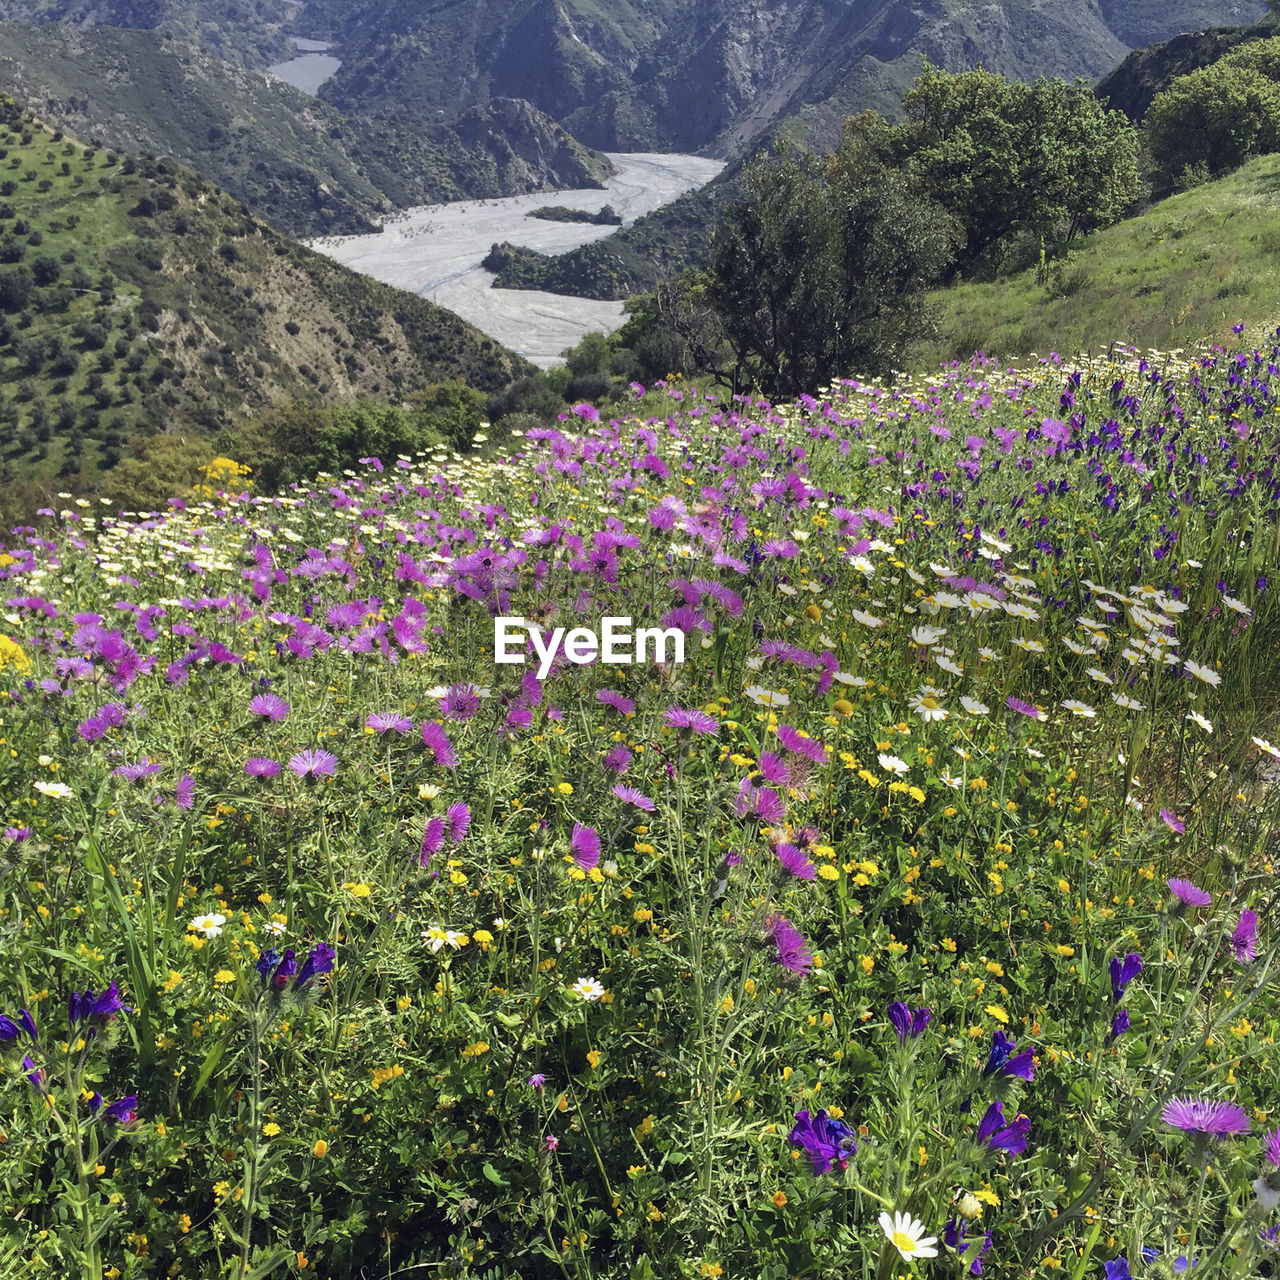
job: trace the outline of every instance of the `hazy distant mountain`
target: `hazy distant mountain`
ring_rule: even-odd
[[[0,88],[36,108],[46,120],[117,149],[165,154],[188,164],[284,230],[299,236],[367,231],[374,216],[389,209],[453,199],[482,198],[599,185],[613,170],[608,161],[576,143],[563,128],[526,103],[497,98],[476,106],[451,123],[348,115],[262,72],[225,63],[160,30],[0,23]]]
[[[891,111],[925,59],[954,71],[981,65],[1019,79],[1044,74],[1096,78],[1119,62],[1127,50],[1207,25],[1255,21],[1265,10],[1260,0],[898,0],[592,0],[308,0],[298,23],[335,41],[344,64],[321,94],[344,109],[447,118],[496,93],[522,96],[561,122],[580,140],[603,149],[651,148],[731,150],[775,121],[801,112],[817,128],[863,106]]]

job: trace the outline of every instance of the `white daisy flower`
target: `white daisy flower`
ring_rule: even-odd
[[[1212,734],[1214,730],[1212,722],[1197,711],[1192,711],[1186,715],[1186,719],[1194,722],[1203,730],[1207,733]]]
[[[1221,684],[1221,677],[1215,670],[1189,660],[1184,660],[1183,665],[1184,670],[1200,681],[1215,687]]]
[[[1146,709],[1146,705],[1137,700],[1125,694],[1112,693],[1111,697],[1113,702],[1117,705],[1123,708],[1135,711],[1142,711]]]
[[[998,551],[1006,554],[1012,551],[1013,547],[1009,544],[982,530],[980,536],[981,540],[994,548]]]
[[[933,657],[935,664],[943,671],[956,676],[963,676],[963,667],[948,656],[942,655]]]
[[[950,773],[949,768],[944,767],[940,776],[941,781],[952,790],[959,790],[963,785],[963,780],[955,777]]]
[[[899,757],[882,752],[878,754],[878,761],[883,769],[898,776],[906,774],[909,770],[910,766]]]
[[[1029,640],[1019,637],[1015,637],[1011,642],[1011,644],[1025,651],[1038,654],[1045,652],[1045,647],[1042,642],[1035,640]]]
[[[1114,685],[1114,680],[1108,674],[1094,667],[1086,668],[1086,674],[1092,679],[1099,683],[1107,685]]]
[[[927,722],[939,722],[946,719],[949,713],[941,706],[937,696],[938,691],[931,686],[924,686],[918,693],[911,695],[908,699],[908,704],[912,711]]]
[[[1247,617],[1252,617],[1252,610],[1241,601],[1233,597],[1224,594],[1222,598],[1223,605],[1228,608]]]
[[[947,634],[947,629],[923,624],[912,629],[910,633],[910,637],[913,643],[922,646],[927,647],[935,644]]]
[[[1072,653],[1078,656],[1083,656],[1092,652],[1091,648],[1079,644],[1068,637],[1064,637],[1062,642]]]
[[[1032,621],[1037,621],[1040,617],[1039,613],[1025,604],[1004,602],[1003,607],[1005,612],[1010,616]]]
[[[745,691],[745,696],[758,705],[765,707],[777,707],[781,708],[789,706],[791,701],[788,695],[782,692],[771,690],[759,685],[750,685]]]
[[[219,936],[227,919],[224,915],[216,913],[195,917],[188,925],[188,930],[201,933],[207,938],[211,938]]]
[[[978,700],[968,696],[962,696],[960,700],[962,706],[966,712],[972,715],[980,716],[989,714],[990,708],[985,704]]]
[[[926,1236],[924,1224],[907,1213],[896,1211],[892,1216],[886,1211],[881,1211],[878,1220],[887,1240],[898,1250],[903,1259],[909,1261],[919,1258],[933,1258],[939,1256],[935,1245],[938,1237]]]
[[[1025,748],[1027,754],[1037,759],[1041,759],[1045,758],[1044,753],[1029,746]]]
[[[274,937],[282,935],[286,930],[286,926],[283,922],[275,920],[267,921],[263,926],[263,931]]]
[[[1253,735],[1250,741],[1280,761],[1280,749],[1264,739]]]
[[[585,1002],[593,1002],[599,1000],[605,993],[606,988],[595,979],[583,977],[573,984],[570,989],[580,996]]]
[[[34,783],[34,788],[44,796],[60,800],[70,799],[75,793],[73,789],[66,784],[58,782],[50,782],[39,780]]]
[[[1072,712],[1076,715],[1085,718],[1096,718],[1096,710],[1084,702],[1074,699],[1067,699],[1062,701],[1060,705]]]
[[[884,625],[884,620],[873,615],[860,610],[852,610],[852,618],[861,624],[874,629]]]
[[[978,651],[980,659],[987,661],[1000,661],[1001,657],[995,650],[986,646],[982,646]]]

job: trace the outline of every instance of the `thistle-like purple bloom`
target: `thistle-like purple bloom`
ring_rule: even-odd
[[[1117,1003],[1121,1000],[1128,985],[1143,970],[1143,963],[1138,953],[1130,952],[1124,958],[1114,957],[1110,960],[1109,968],[1113,999]]]
[[[931,1011],[927,1008],[910,1009],[904,1002],[894,1001],[887,1006],[887,1015],[897,1034],[901,1043],[908,1038],[917,1038],[925,1029],[932,1017]]]
[[[163,768],[161,764],[153,762],[145,756],[136,762],[120,766],[112,770],[113,775],[121,777],[129,783],[134,783],[161,772]]]
[[[1212,901],[1212,894],[1200,888],[1191,881],[1175,877],[1167,880],[1168,887],[1175,897],[1185,905],[1194,906],[1209,906]]]
[[[761,777],[766,781],[772,783],[785,783],[789,781],[790,774],[787,764],[783,758],[772,752],[762,751],[759,757],[758,766]]]
[[[1159,816],[1168,828],[1178,834],[1185,834],[1185,824],[1175,815],[1169,810],[1163,807],[1159,811]]]
[[[269,780],[279,774],[281,770],[280,762],[270,758],[252,757],[245,763],[243,770],[246,775],[261,781]]]
[[[625,773],[629,767],[633,757],[629,749],[623,743],[615,743],[605,754],[602,759],[602,764],[607,771],[620,775]]]
[[[542,1073],[535,1073],[529,1077],[527,1083],[529,1087],[536,1089],[540,1089],[544,1087],[547,1079],[546,1075]]]
[[[411,731],[413,727],[413,721],[410,717],[394,712],[374,713],[368,716],[366,723],[368,728],[379,734],[390,732],[401,734]]]
[[[250,701],[248,707],[249,713],[260,717],[265,721],[279,723],[284,721],[290,713],[290,705],[282,698],[275,694],[269,693],[263,693],[254,696]]]
[[[429,864],[432,858],[443,847],[446,831],[445,821],[439,817],[432,817],[425,823],[419,858],[419,865],[425,867]]]
[[[321,749],[307,749],[292,756],[289,762],[289,768],[300,777],[333,776],[338,762],[337,757]]]
[[[646,812],[653,812],[656,806],[653,801],[636,788],[623,784],[613,786],[611,793],[620,800]]]
[[[803,936],[785,916],[773,914],[766,920],[766,927],[775,948],[775,962],[791,973],[806,974],[812,969],[813,954]]]
[[[853,1131],[841,1121],[831,1118],[824,1108],[813,1115],[807,1110],[796,1113],[794,1126],[789,1135],[789,1142],[803,1148],[812,1161],[815,1177],[824,1173],[834,1165],[843,1170],[857,1150],[856,1140]]]
[[[716,735],[719,730],[719,724],[712,716],[698,709],[689,709],[671,706],[665,713],[664,722],[667,726],[679,730],[687,729],[698,733]]]
[[[785,749],[817,764],[825,764],[827,757],[822,742],[804,736],[791,726],[779,725],[777,731],[778,738]]]
[[[783,869],[795,877],[808,880],[814,880],[817,874],[815,864],[807,858],[804,852],[794,845],[789,843],[780,843],[776,849],[776,855]]]
[[[1241,913],[1239,921],[1231,939],[1233,955],[1238,962],[1245,963],[1254,960],[1257,954],[1257,933],[1258,917],[1256,912],[1246,908]]]
[[[570,850],[580,868],[584,870],[590,870],[598,865],[601,847],[599,836],[594,827],[575,822],[570,843]]]
[[[194,777],[189,774],[184,774],[176,786],[174,799],[178,807],[185,811],[190,811],[194,805],[196,785]]]
[[[437,764],[444,768],[453,768],[457,763],[457,755],[443,726],[433,721],[426,721],[421,728],[421,734],[424,745],[431,751]]]
[[[449,807],[446,813],[446,819],[448,826],[448,840],[454,844],[461,843],[465,838],[470,828],[471,822],[471,814],[468,806],[463,802],[457,802]]]
[[[477,687],[469,683],[459,683],[452,685],[441,702],[441,714],[446,719],[465,723],[479,713],[482,698]]]
[[[1231,1103],[1200,1098],[1180,1098],[1174,1097],[1166,1104],[1161,1113],[1161,1118],[1166,1124],[1189,1133],[1203,1133],[1213,1137],[1222,1137],[1229,1134],[1246,1132],[1252,1127],[1248,1114],[1240,1107]]]
[[[596,699],[601,703],[614,709],[624,715],[629,715],[635,711],[635,703],[630,699],[610,689],[605,689],[597,692]]]
[[[1044,713],[1036,706],[1010,695],[1006,700],[1006,705],[1011,709],[1025,716],[1035,720],[1042,720],[1046,718]]]
[[[1280,1168],[1280,1128],[1276,1128],[1264,1134],[1264,1155],[1268,1162],[1274,1167]]]
[[[1021,1114],[1011,1123],[1006,1126],[1002,1103],[997,1101],[990,1105],[979,1124],[976,1136],[977,1141],[993,1150],[1005,1150],[1011,1155],[1018,1155],[1025,1152],[1029,1140],[1030,1118]]]

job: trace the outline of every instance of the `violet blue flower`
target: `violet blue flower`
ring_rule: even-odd
[[[807,1110],[796,1113],[794,1126],[789,1135],[789,1142],[803,1148],[812,1161],[815,1176],[820,1176],[834,1165],[843,1170],[857,1150],[854,1132],[840,1120],[832,1119],[824,1108],[813,1115]]]

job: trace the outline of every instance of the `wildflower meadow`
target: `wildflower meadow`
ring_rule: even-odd
[[[1230,347],[1000,366],[983,358],[879,385],[847,380],[783,406],[672,384],[635,388],[632,414],[607,421],[585,403],[554,428],[456,453],[375,459],[274,496],[240,491],[237,470],[149,515],[69,503],[3,539],[0,749],[0,1277],[506,1277],[896,1280],[898,1276],[1243,1277],[1269,1275],[1280,1235],[1280,1059],[1275,989],[1280,740],[1280,332]],[[623,663],[572,639],[612,616],[666,632],[669,647]],[[499,624],[518,635],[497,662]]]

